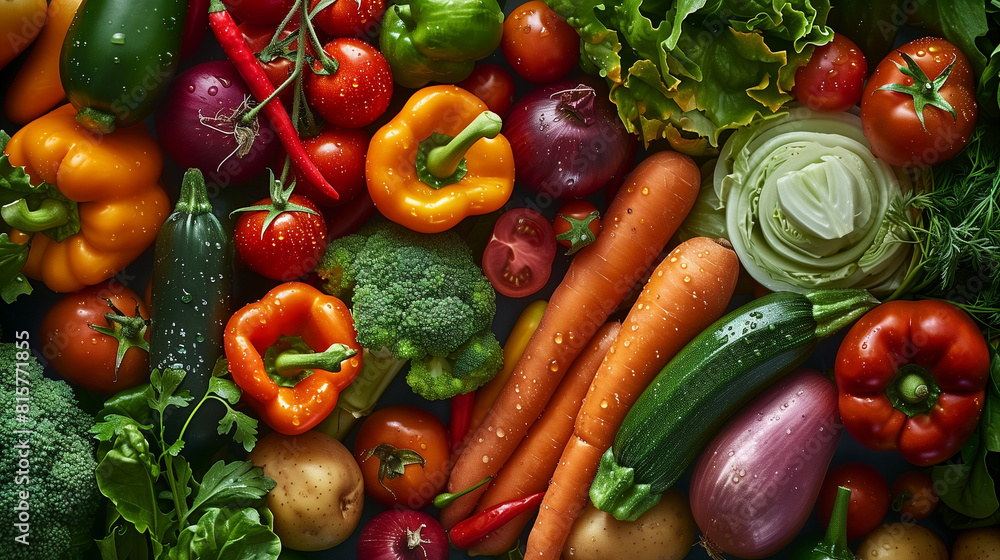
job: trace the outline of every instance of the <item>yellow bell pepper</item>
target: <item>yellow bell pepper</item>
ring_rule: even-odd
[[[514,182],[513,154],[509,142],[499,133],[502,125],[499,116],[486,110],[486,106],[471,93],[452,85],[429,86],[415,92],[394,119],[377,131],[370,142],[366,163],[366,178],[369,191],[377,209],[389,219],[418,232],[433,233],[447,230],[469,215],[485,214],[501,208],[510,197]]]
[[[72,105],[65,105],[25,125],[9,140],[0,159],[0,175],[9,182],[0,192],[0,216],[13,229],[8,238],[16,244],[30,245],[21,271],[28,277],[41,280],[54,292],[70,292],[101,282],[123,269],[151,245],[171,209],[167,194],[158,182],[164,164],[162,151],[144,124],[124,128],[102,137],[90,133],[76,122]],[[15,247],[8,242],[5,250]]]

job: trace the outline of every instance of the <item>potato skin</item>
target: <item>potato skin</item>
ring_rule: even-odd
[[[948,550],[943,540],[937,533],[923,526],[910,523],[895,522],[881,525],[867,535],[857,547],[855,551],[858,558],[864,560],[948,560],[949,556]]]
[[[990,558],[1000,558],[1000,526],[965,530],[958,534],[953,543],[951,560],[980,560]]]
[[[688,498],[676,489],[671,489],[665,492],[657,504],[633,522],[618,521],[610,514],[599,510],[589,502],[573,526],[562,553],[563,560],[606,560],[610,558],[624,558],[630,560],[680,560],[690,552],[695,540],[696,526],[692,515]]]
[[[349,450],[336,439],[317,431],[311,431],[291,437],[274,431],[260,440],[248,457],[253,464],[262,468],[265,475],[275,480],[277,486],[267,495],[267,504],[274,516],[274,530],[285,547],[302,551],[324,550],[340,544],[350,536],[360,522],[364,499],[363,477],[360,468]]]

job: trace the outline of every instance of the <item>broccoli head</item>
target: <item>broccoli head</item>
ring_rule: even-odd
[[[407,382],[416,393],[429,400],[444,399],[474,390],[492,379],[503,364],[502,350],[495,336],[490,331],[483,331],[473,336],[456,351],[445,357],[428,355],[421,359],[411,360],[410,369],[406,377]]]
[[[0,558],[54,560],[79,557],[80,553],[92,544],[90,534],[100,497],[96,481],[95,441],[89,433],[95,420],[79,407],[72,389],[64,382],[45,377],[41,366],[28,347],[26,338],[16,343],[0,343],[0,368],[5,374],[0,382],[0,446],[6,451],[0,455],[0,512],[8,536],[0,546]]]
[[[449,391],[439,389],[427,392],[428,398],[446,398],[475,388],[489,380],[499,368],[502,356],[491,328],[496,309],[496,293],[473,259],[469,248],[458,234],[451,231],[432,234],[419,233],[390,222],[375,222],[357,233],[331,242],[316,269],[326,292],[351,301],[359,345],[375,351],[385,348],[398,360],[412,360],[410,369],[424,370],[418,363],[440,362],[439,366],[425,368],[441,378],[452,377]],[[474,341],[485,355],[475,367],[471,359],[462,357]],[[412,371],[406,378],[416,390],[415,375]],[[456,367],[458,358],[469,364]]]

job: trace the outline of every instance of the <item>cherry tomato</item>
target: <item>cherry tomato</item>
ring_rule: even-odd
[[[965,146],[976,123],[977,109],[972,69],[965,55],[951,43],[939,38],[925,37],[902,45],[880,62],[866,84],[861,103],[861,115],[863,131],[875,155],[893,166],[924,167],[943,162],[954,156]],[[924,105],[918,117],[915,99],[922,100],[937,96],[937,101]],[[927,79],[918,79],[904,74],[903,70],[918,77],[923,75]],[[904,88],[903,93],[888,88]],[[909,62],[904,59],[904,54],[911,58]]]
[[[514,9],[504,22],[500,48],[504,57],[519,76],[532,83],[545,83],[557,80],[567,75],[578,63],[580,51],[580,38],[575,29],[543,2],[539,0],[532,0]]]
[[[332,37],[350,37],[365,38],[375,34],[386,9],[386,0],[351,0],[349,1],[336,1],[316,14],[313,23]],[[314,9],[323,0],[310,0],[310,10]]]
[[[486,104],[489,109],[502,117],[509,111],[513,103],[515,95],[515,81],[508,71],[498,65],[486,63],[476,65],[471,75],[465,80],[456,85],[472,93]]]
[[[324,51],[338,62],[338,69],[331,75],[323,75],[315,73],[323,68],[317,59],[313,64],[314,71],[306,71],[305,90],[308,102],[324,120],[337,126],[352,128],[364,127],[378,119],[388,107],[392,96],[393,84],[391,69],[383,55],[373,46],[359,39],[351,38],[337,38],[324,45]]]
[[[335,199],[326,195],[311,183],[300,177],[296,171],[296,192],[307,197],[318,205],[324,207],[339,206],[352,200],[360,193],[366,190],[365,173],[365,159],[371,136],[362,128],[341,128],[327,123],[317,136],[303,139],[302,143],[310,157],[326,180],[336,188],[339,198]],[[282,153],[279,164],[283,165],[285,157]]]
[[[911,470],[903,473],[894,480],[891,489],[891,504],[892,510],[910,518],[914,520],[924,519],[933,513],[937,505],[939,498],[930,475],[923,471]]]
[[[269,62],[261,62],[262,67],[275,88],[283,84],[291,75],[294,69],[295,48],[297,49],[297,41],[292,41],[287,47],[290,52],[282,54],[276,54]],[[277,23],[266,25],[253,24],[244,22],[238,26],[249,46],[255,53],[261,53],[269,44],[275,33]],[[295,88],[290,85],[279,93],[279,97],[286,109],[290,110]],[[293,18],[279,35],[279,39],[284,39],[299,28],[299,18]],[[314,52],[307,42],[306,51],[307,56],[313,56]]]
[[[816,47],[810,60],[797,70],[792,93],[798,101],[810,109],[825,111],[844,111],[855,105],[860,101],[868,71],[867,62],[861,50],[847,36],[837,33],[832,41],[823,45]]]
[[[553,226],[558,242],[569,249],[568,254],[572,254],[593,242],[600,231],[600,219],[599,212],[595,205],[583,199],[577,199],[565,203],[558,211],[553,222]]]
[[[258,25],[268,25],[277,26],[285,17],[295,4],[295,0],[222,0],[227,9],[233,17],[240,21]]]
[[[817,502],[817,511],[821,524],[825,527],[829,524],[838,485],[851,489],[851,496],[848,510],[846,527],[848,541],[853,540],[865,535],[882,523],[889,510],[890,502],[890,495],[888,483],[883,475],[873,466],[866,463],[853,462],[843,464],[829,471],[824,479]]]
[[[139,385],[148,379],[149,367],[148,350],[132,346],[126,350],[116,374],[115,365],[119,348],[119,339],[92,329],[90,325],[111,329],[115,324],[105,319],[108,313],[141,318],[135,325],[136,333],[134,341],[149,340],[149,329],[144,327],[143,322],[149,319],[149,310],[145,302],[135,291],[113,278],[102,283],[64,296],[47,311],[42,319],[40,336],[42,354],[54,371],[69,382],[89,390],[104,393],[113,393]]]
[[[386,506],[398,505],[413,509],[420,509],[431,503],[434,497],[442,491],[446,485],[450,467],[450,446],[447,430],[442,422],[430,412],[413,406],[398,405],[378,409],[361,424],[354,446],[354,454],[363,472],[365,492],[371,498]],[[394,462],[402,467],[402,474],[393,473],[389,466]]]
[[[501,215],[494,227],[493,234],[484,251],[482,262],[484,273],[496,290],[504,296],[516,298],[533,294],[545,286],[549,278],[557,244],[552,226],[546,218],[536,211],[526,208],[515,208]]]
[[[293,209],[279,213],[261,234],[269,211],[263,210],[254,210],[243,212],[237,222],[233,238],[237,253],[249,268],[260,275],[279,281],[288,281],[304,276],[316,266],[326,247],[326,226],[324,218],[315,204],[305,196],[293,194],[288,199],[288,203],[311,209],[315,214]],[[269,197],[255,202],[255,206],[266,206],[272,201]]]

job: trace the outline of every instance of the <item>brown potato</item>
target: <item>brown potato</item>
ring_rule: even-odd
[[[360,468],[349,450],[337,440],[323,433],[311,431],[294,437],[274,432],[261,439],[248,457],[253,464],[262,468],[265,475],[276,481],[276,487],[267,495],[267,504],[274,516],[274,530],[285,547],[302,551],[325,550],[341,543],[353,533],[360,521],[364,499],[363,477]]]
[[[633,522],[618,521],[610,514],[597,509],[589,502],[573,527],[562,553],[562,558],[568,560],[606,560],[610,558],[622,558],[630,560],[680,560],[690,552],[695,540],[696,527],[687,497],[675,489],[666,491],[658,503]]]
[[[856,550],[857,557],[863,560],[948,560],[949,556],[945,543],[937,533],[925,527],[910,523],[896,522],[881,525],[866,536]]]
[[[952,549],[952,560],[979,560],[995,558],[1000,558],[1000,527],[987,527],[962,531],[955,539]]]

